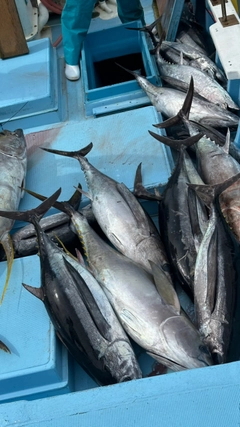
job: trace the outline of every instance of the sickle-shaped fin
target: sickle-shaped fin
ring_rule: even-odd
[[[139,28],[133,27],[124,27],[127,29],[131,30],[135,30],[145,32],[147,32],[151,38],[152,41],[154,46],[158,45],[157,44],[157,42],[152,31],[157,24],[161,22],[162,15],[161,17],[160,15],[154,22],[149,25],[145,25],[145,26]],[[164,34],[163,36],[165,36]]]
[[[12,241],[11,237],[9,233],[6,233],[2,239],[1,242],[2,245],[6,255],[7,265],[7,274],[5,283],[1,297],[0,304],[2,304],[5,294],[7,290],[10,278],[12,268],[14,259],[14,250]]]
[[[192,76],[191,75],[190,83],[188,87],[187,93],[182,107],[177,114],[177,115],[166,120],[161,123],[152,126],[154,126],[158,128],[166,128],[177,124],[189,118],[190,111],[192,103],[194,91],[194,81]]]
[[[77,151],[65,151],[50,149],[51,148],[39,147],[43,150],[52,153],[61,155],[78,159],[79,157],[83,157],[87,155],[91,150],[93,146],[92,142],[85,147]]]
[[[141,205],[133,193],[131,193],[129,189],[122,183],[117,183],[116,186],[119,192],[125,201],[132,213],[139,227],[140,227],[140,225],[142,230],[146,230],[148,229],[148,225],[149,223],[144,210],[143,209]]]
[[[10,349],[0,340],[0,349],[8,353],[11,353]]]
[[[55,201],[53,205],[52,206],[61,211],[69,215],[70,215],[73,210],[75,210],[74,206],[70,203],[71,198],[69,201],[61,202]],[[47,200],[47,197],[40,194],[27,189],[25,189],[26,192],[34,197],[35,197],[40,200],[45,201]],[[76,189],[76,192],[80,192],[81,193],[80,187],[81,187],[80,183]]]
[[[158,292],[165,304],[171,306],[178,315],[180,315],[180,311],[181,309],[179,300],[177,294],[172,285],[170,281],[161,267],[155,263],[153,261],[149,260],[151,267],[154,280]]]
[[[34,222],[34,218],[38,217],[40,219],[54,204],[56,200],[59,196],[61,192],[61,188],[60,187],[53,195],[48,198],[36,208],[22,212],[18,211],[8,211],[0,210],[0,216],[1,216],[12,219],[17,220],[28,222]]]
[[[156,194],[153,194],[146,190],[147,189],[143,186],[142,179],[141,167],[142,163],[140,163],[137,168],[135,176],[134,184],[134,188],[133,193],[137,198],[140,198],[148,200],[162,200],[162,199],[161,195],[159,198]]]
[[[64,263],[75,282],[78,290],[85,305],[91,317],[99,332],[108,342],[109,340],[108,334],[111,327],[101,312],[97,303],[93,295],[88,287],[86,283],[77,270],[64,258]]]
[[[193,145],[197,142],[202,138],[204,134],[202,133],[201,132],[191,137],[181,140],[177,140],[162,136],[151,131],[148,131],[150,134],[152,136],[160,142],[161,142],[168,146],[177,150],[180,150],[181,147],[189,147]]]
[[[240,171],[239,173],[231,177],[223,182],[212,185],[199,185],[189,184],[188,182],[188,186],[193,189],[207,206],[211,206],[209,205],[224,191],[238,180],[240,179]]]
[[[40,288],[36,288],[23,283],[22,282],[22,286],[27,290],[33,295],[37,298],[41,300],[42,301],[44,301],[44,296],[43,291],[41,287]]]

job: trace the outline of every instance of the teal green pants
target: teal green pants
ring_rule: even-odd
[[[96,1],[97,0],[66,0],[66,2],[61,17],[63,44],[65,62],[70,65],[78,65],[83,42],[87,34],[91,22],[92,14]],[[137,20],[141,20],[144,25],[144,15],[140,0],[117,0],[118,15],[122,23],[125,23]]]

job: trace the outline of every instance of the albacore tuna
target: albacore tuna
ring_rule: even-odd
[[[152,357],[174,370],[180,370],[190,368],[207,366],[213,364],[207,348],[203,344],[197,330],[186,316],[181,312],[180,305],[176,292],[161,268],[151,261],[152,275],[127,257],[121,254],[100,238],[89,225],[85,217],[70,206],[58,203],[54,206],[68,213],[83,245],[91,271],[101,285],[123,326],[132,339],[145,349]]]
[[[0,209],[11,210],[15,210],[18,208],[23,192],[21,188],[24,184],[27,167],[27,150],[25,138],[22,129],[18,129],[13,132],[4,130],[0,133],[0,162],[1,166],[0,170]],[[0,303],[2,303],[8,284],[14,257],[14,252],[10,235],[9,233],[13,226],[14,220],[1,217],[0,222],[0,241],[3,246],[7,259],[7,275],[5,284],[1,296]]]
[[[88,197],[90,198],[94,215],[101,228],[113,245],[122,253],[141,265],[149,271],[151,271],[149,260],[161,265],[166,272],[170,271],[169,263],[165,251],[164,247],[157,229],[136,198],[131,192],[123,183],[119,183],[98,170],[81,154],[84,149],[73,152],[68,152],[42,148],[46,151],[74,158],[78,160],[84,173],[89,190]]]
[[[60,193],[60,189],[48,199],[36,208],[25,212],[8,212],[0,211],[0,214],[9,218],[32,222],[35,226],[38,238],[41,268],[41,288],[36,288],[23,284],[26,289],[43,302],[56,330],[58,336],[79,364],[101,385],[141,378],[142,374],[130,343],[111,306],[105,294],[96,280],[82,265],[66,254],[52,242],[39,226],[39,218],[53,205]]]
[[[122,67],[123,68],[134,76],[139,84],[148,96],[153,106],[155,106],[156,110],[169,118],[176,116],[183,105],[186,95],[186,93],[176,89],[154,85],[148,81],[145,77],[141,76],[134,72]],[[239,117],[231,112],[216,105],[194,96],[192,103],[189,119],[203,124],[215,127],[230,127],[237,126],[239,122]]]

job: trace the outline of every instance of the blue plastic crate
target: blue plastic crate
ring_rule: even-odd
[[[19,127],[25,128],[28,127],[30,122],[34,121],[35,126],[44,125],[61,121],[64,115],[64,109],[62,109],[62,102],[59,98],[59,88],[61,85],[61,74],[58,69],[58,64],[56,52],[53,48],[49,38],[39,39],[28,43],[29,51],[28,55],[19,56],[4,60],[0,59],[0,124],[6,124],[6,129],[15,129]]]
[[[91,33],[87,35],[82,51],[81,67],[84,95],[84,101],[86,116],[93,115],[97,115],[135,107],[141,105],[149,105],[149,100],[134,78],[129,75],[129,81],[118,82],[111,84],[104,84],[100,78],[100,73],[97,65],[102,61],[111,59],[115,62],[118,62],[119,58],[129,55],[138,55],[141,57],[143,66],[148,80],[155,84],[159,83],[156,66],[154,60],[151,56],[149,49],[153,47],[148,36],[144,33],[139,31],[126,29],[126,27],[138,28],[142,27],[142,22],[139,21]]]
[[[72,379],[69,373],[67,351],[56,338],[53,326],[41,301],[34,297],[22,287],[22,282],[31,284],[36,287],[40,287],[40,270],[39,257],[36,255],[14,260],[12,272],[8,288],[1,307],[1,323],[0,338],[10,348],[11,354],[0,351],[0,403],[7,400],[32,399],[37,396],[45,396],[51,394],[65,393],[72,389]],[[0,262],[0,274],[1,292],[6,276],[6,262]]]

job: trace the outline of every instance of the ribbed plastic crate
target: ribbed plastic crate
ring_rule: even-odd
[[[157,75],[155,63],[151,56],[149,49],[153,47],[150,42],[149,37],[143,32],[135,30],[129,30],[125,27],[141,28],[143,24],[139,21],[129,24],[116,26],[105,30],[92,32],[87,35],[82,51],[81,66],[84,94],[84,103],[86,116],[93,115],[98,115],[149,104],[149,99],[137,83],[134,77],[125,73],[125,77],[121,76],[122,70],[114,64],[116,63],[125,64],[125,67],[134,70],[141,69],[148,79],[150,81],[155,84],[159,82]]]
[[[56,50],[53,49],[49,38],[44,38],[39,40],[35,40],[28,43],[29,51],[28,55],[19,56],[4,60],[0,59],[0,123],[5,124],[7,129],[15,129],[19,127],[26,128],[30,126],[30,122],[34,121],[35,126],[44,125],[61,121],[63,114],[61,102],[59,99],[59,90],[61,77],[58,68],[58,64]]]

